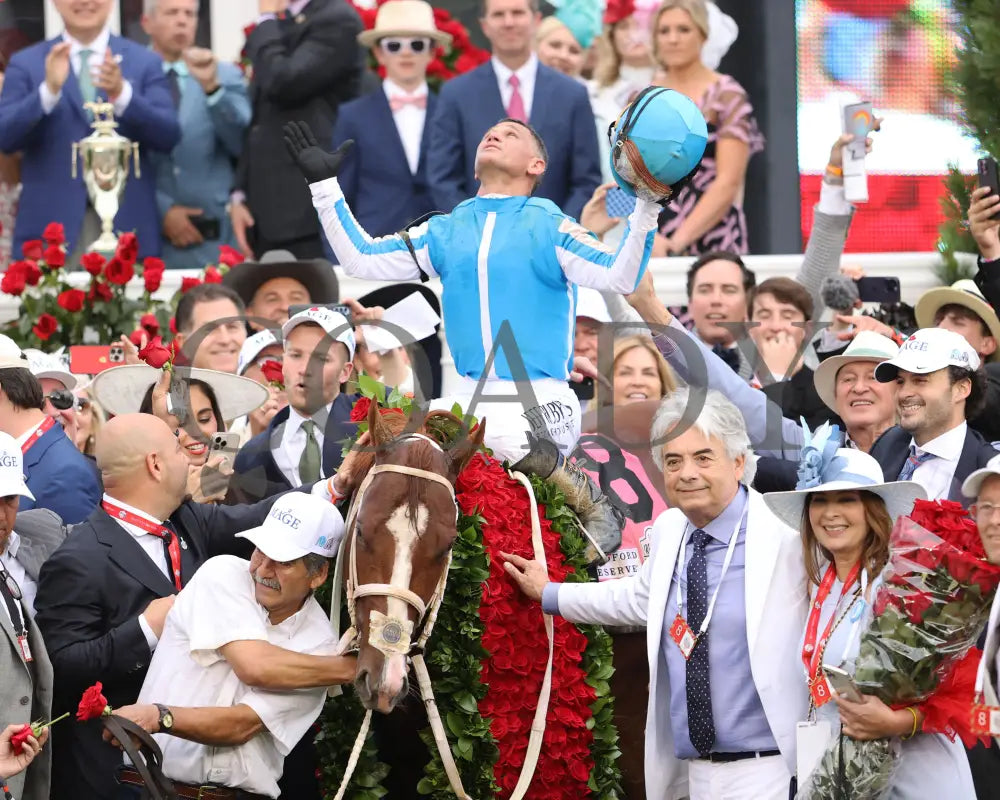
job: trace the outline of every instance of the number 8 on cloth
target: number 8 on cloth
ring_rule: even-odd
[[[697,642],[697,638],[688,625],[685,619],[679,613],[670,627],[670,636],[677,645],[685,659],[689,659]]]

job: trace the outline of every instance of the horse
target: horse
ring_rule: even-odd
[[[358,461],[358,477],[364,476],[349,517],[344,554],[348,602],[358,650],[358,668],[354,686],[365,709],[389,715],[409,693],[408,658],[417,644],[422,644],[430,630],[444,590],[458,518],[453,487],[458,475],[482,444],[486,426],[481,423],[446,450],[426,432],[428,424],[445,419],[461,426],[461,420],[447,412],[430,412],[417,432],[406,432],[407,418],[401,413],[383,414],[377,403],[370,404],[368,428],[374,454]]]

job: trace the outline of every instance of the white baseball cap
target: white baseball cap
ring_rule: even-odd
[[[962,335],[942,328],[925,328],[917,331],[904,341],[896,356],[878,365],[875,370],[875,376],[878,381],[886,383],[894,381],[901,370],[917,374],[925,374],[937,371],[950,366],[954,366],[974,371],[979,369],[981,361],[977,353]]]
[[[0,368],[21,368],[28,369],[29,366],[20,347],[8,336],[0,334]]]
[[[237,538],[246,538],[259,550],[270,559],[280,562],[292,561],[311,553],[330,558],[336,556],[345,528],[343,517],[333,504],[325,500],[306,493],[293,491],[280,496],[276,499],[262,525],[238,534]]]
[[[51,354],[29,347],[22,352],[27,358],[27,365],[32,374],[39,379],[49,378],[61,382],[66,390],[72,391],[77,388],[79,382],[77,377],[70,373],[63,360],[59,354]]]
[[[286,342],[291,331],[300,324],[310,323],[318,325],[329,335],[346,346],[349,353],[349,360],[353,361],[356,347],[355,338],[353,331],[347,319],[340,313],[323,306],[314,306],[300,312],[289,318],[282,327],[282,337]]]
[[[266,329],[252,335],[246,339],[239,353],[237,374],[242,376],[247,368],[254,362],[263,350],[272,345],[278,345],[282,343],[272,330]]]
[[[998,455],[990,459],[985,466],[969,474],[963,483],[961,489],[963,495],[969,498],[977,498],[983,483],[987,478],[993,475],[1000,475],[1000,452]]]
[[[8,497],[14,495],[20,495],[35,500],[34,496],[26,485],[23,470],[23,465],[21,448],[13,437],[6,433],[0,432],[0,497]]]
[[[586,317],[601,323],[609,323],[611,320],[604,297],[596,290],[585,287],[578,287],[577,292],[576,318]]]

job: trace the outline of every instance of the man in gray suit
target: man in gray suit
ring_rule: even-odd
[[[29,575],[29,567],[37,578],[38,561],[46,557],[45,549],[34,546],[25,548],[13,530],[20,496],[33,497],[24,482],[21,451],[14,438],[5,433],[0,433],[0,630],[0,719],[6,724],[23,724],[51,718],[53,671],[40,633],[33,619],[33,602],[35,582]],[[51,769],[50,753],[46,750],[41,753],[26,771],[9,779],[8,785],[13,795],[21,800],[48,800]]]
[[[180,119],[182,139],[170,154],[157,154],[155,158],[157,198],[164,241],[163,258],[169,268],[199,268],[218,261],[219,244],[236,245],[226,205],[233,182],[234,166],[242,151],[245,132],[251,118],[251,109],[243,76],[235,65],[219,62],[211,51],[193,46],[198,23],[198,0],[144,0],[143,28],[150,37],[152,49],[163,58],[163,66]]]

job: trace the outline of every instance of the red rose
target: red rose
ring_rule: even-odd
[[[183,295],[196,286],[201,285],[201,279],[194,277],[184,277],[182,280],[180,290]]]
[[[13,734],[10,741],[12,752],[16,755],[22,755],[24,745],[28,738],[35,735],[31,724],[25,724],[21,729]]]
[[[58,305],[67,311],[72,312],[78,312],[83,308],[86,295],[84,291],[77,289],[69,289],[59,294],[57,298]]]
[[[366,397],[360,397],[355,403],[352,409],[349,419],[353,422],[359,422],[364,421],[368,418],[368,413],[371,403],[371,399]]]
[[[430,77],[436,77],[447,80],[454,76],[454,74],[440,58],[434,58],[428,66],[426,74]]]
[[[13,296],[19,296],[24,290],[26,286],[26,276],[25,269],[22,265],[28,262],[15,262],[10,265],[0,281],[0,291]]]
[[[222,275],[216,267],[212,266],[207,266],[204,272],[204,283],[222,283]]]
[[[42,277],[42,272],[37,263],[33,261],[25,261],[24,264],[25,278],[28,285],[35,286],[39,283]]]
[[[119,238],[115,256],[122,261],[130,264],[134,264],[136,260],[138,252],[138,244],[136,235],[133,233],[124,233]]]
[[[78,721],[86,721],[98,718],[106,714],[110,714],[110,707],[107,699],[102,693],[102,682],[97,682],[92,686],[85,690],[78,707],[76,716]]]
[[[268,359],[263,362],[260,367],[266,380],[270,383],[274,383],[283,384],[283,368],[281,363],[272,359]]]
[[[43,254],[43,259],[49,268],[54,269],[58,269],[64,266],[66,257],[65,253],[59,245],[49,245],[45,250]]]
[[[64,227],[61,223],[52,222],[47,225],[43,232],[42,237],[46,243],[52,246],[58,246],[66,242]]]
[[[169,325],[168,326],[171,333],[175,336],[179,333],[176,324],[176,317],[171,317],[169,321]]]
[[[153,257],[147,257],[143,262],[143,276],[145,284],[145,291],[151,293],[157,291],[160,287],[165,269],[164,263],[161,259]]]
[[[37,323],[32,328],[32,332],[40,339],[44,341],[48,340],[58,329],[58,321],[52,314],[44,313],[39,316]]]
[[[87,296],[89,301],[99,300],[106,302],[111,301],[113,295],[111,289],[106,283],[95,281],[92,284]]]
[[[142,349],[143,347],[143,341],[149,338],[147,332],[141,328],[140,328],[133,331],[128,337],[131,343],[137,348]]]
[[[446,10],[442,8],[434,7],[433,10],[433,15],[435,23],[439,27],[442,22],[445,22],[451,19],[450,13]]]
[[[146,347],[139,351],[138,355],[140,359],[150,366],[158,369],[172,361],[172,349],[163,344],[161,337],[156,336],[148,343]]]
[[[219,250],[219,263],[231,268],[245,261],[243,254],[228,245],[220,245]]]
[[[123,260],[120,255],[116,254],[107,263],[105,267],[105,276],[108,282],[111,283],[124,286],[134,277],[134,261]]]
[[[81,257],[81,264],[87,272],[94,276],[100,275],[107,260],[103,256],[95,252],[88,252]]]
[[[22,253],[25,259],[37,260],[42,257],[43,249],[43,245],[42,241],[37,239],[24,242],[22,246]]]
[[[159,331],[159,323],[155,315],[151,313],[146,313],[140,319],[140,325],[151,337],[156,335]]]

